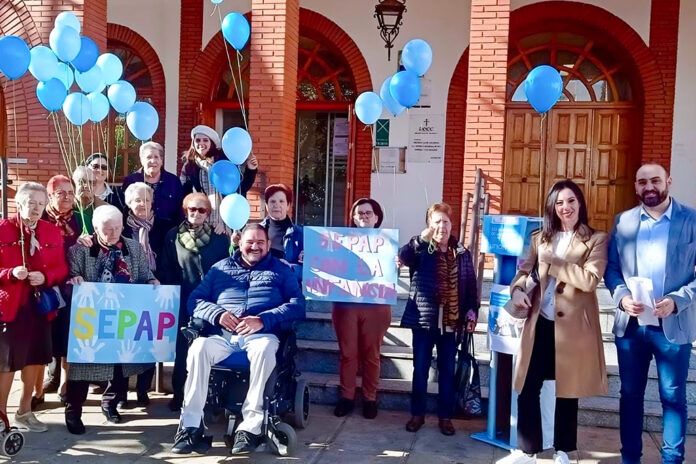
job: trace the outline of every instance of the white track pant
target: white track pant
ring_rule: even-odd
[[[190,346],[187,359],[187,366],[188,374],[185,388],[181,419],[182,427],[198,427],[201,423],[208,390],[209,378],[212,366],[223,360],[237,350],[233,338],[232,343],[220,336],[198,337]],[[242,408],[243,422],[239,425],[238,430],[244,430],[254,434],[260,434],[263,421],[263,395],[266,383],[276,364],[276,354],[279,344],[278,338],[272,334],[253,334],[246,337],[236,337],[239,344],[239,349],[246,351],[250,364],[250,378],[248,392]]]

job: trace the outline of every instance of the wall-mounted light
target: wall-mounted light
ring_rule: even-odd
[[[385,47],[388,51],[388,59],[390,62],[390,54],[393,43],[399,33],[399,29],[402,24],[402,18],[406,10],[405,4],[407,0],[378,0],[378,3],[375,7],[374,17],[377,18],[381,36],[385,43]]]

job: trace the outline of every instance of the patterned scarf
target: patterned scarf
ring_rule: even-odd
[[[177,235],[179,243],[186,249],[196,254],[200,254],[200,249],[206,246],[210,242],[212,230],[210,224],[205,223],[197,227],[190,227],[190,224],[185,220],[179,227]]]
[[[37,250],[41,250],[40,242],[38,240],[35,233],[38,221],[31,225],[26,224],[23,221],[20,223],[22,227],[25,227],[25,231],[30,234],[29,242],[30,246],[29,253],[32,257]]]
[[[97,261],[97,267],[99,278],[99,282],[108,283],[131,283],[131,275],[126,262],[123,258],[122,248],[123,244],[119,241],[116,245],[105,245],[99,238],[97,234],[94,234],[101,248]]]
[[[442,328],[455,328],[459,322],[459,317],[458,272],[456,250],[449,246],[446,252],[436,251],[437,265],[438,302],[442,308]]]
[[[199,179],[202,190],[208,197],[211,203],[212,208],[208,220],[213,227],[224,223],[219,213],[218,207],[222,200],[222,197],[220,193],[216,191],[213,185],[210,181],[209,174],[209,170],[212,165],[212,160],[208,159],[201,159],[196,156],[195,162],[200,167],[199,175]],[[230,234],[231,230],[225,225],[225,231]]]
[[[52,222],[60,228],[63,237],[69,237],[74,235],[75,233],[70,225],[70,222],[73,216],[74,210],[71,208],[69,211],[62,213],[53,207],[52,203],[48,203],[45,210],[48,216]]]
[[[154,212],[151,210],[147,219],[141,219],[135,216],[132,211],[130,211],[127,220],[127,225],[130,226],[133,231],[133,237],[138,236],[138,241],[147,256],[150,269],[153,273],[156,269],[156,255],[150,246],[149,233],[153,226],[154,222]]]

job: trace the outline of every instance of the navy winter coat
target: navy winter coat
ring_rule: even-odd
[[[289,327],[291,322],[305,318],[305,301],[298,281],[290,267],[269,254],[251,269],[242,264],[241,252],[237,251],[234,255],[215,264],[208,272],[199,285],[192,293],[188,301],[189,312],[196,318],[201,318],[218,327],[218,320],[225,310],[238,317],[254,315],[260,317],[264,323],[263,333],[279,333],[281,329]]]
[[[439,315],[437,273],[437,259],[435,253],[429,253],[428,248],[429,243],[422,240],[419,236],[415,236],[399,250],[399,260],[409,268],[411,282],[409,296],[401,322],[402,327],[413,328],[438,329]],[[470,252],[460,244],[451,236],[449,247],[455,247],[457,251],[457,259],[459,283],[459,305],[460,323],[463,324],[467,312],[472,309],[477,315],[479,306],[475,273]]]

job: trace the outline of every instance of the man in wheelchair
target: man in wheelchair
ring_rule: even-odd
[[[189,310],[193,309],[193,317],[202,319],[218,329],[219,334],[195,339],[189,349],[187,360],[188,373],[180,422],[172,452],[179,454],[208,450],[211,439],[204,436],[203,417],[211,368],[236,351],[245,350],[250,363],[249,387],[242,409],[243,421],[239,424],[234,438],[233,453],[253,451],[263,442],[262,428],[264,417],[264,387],[275,366],[281,326],[286,326],[293,321],[305,317],[305,301],[298,281],[290,266],[269,254],[270,244],[266,229],[257,224],[248,224],[242,232],[239,250],[232,256],[214,265],[192,293],[188,302]]]

